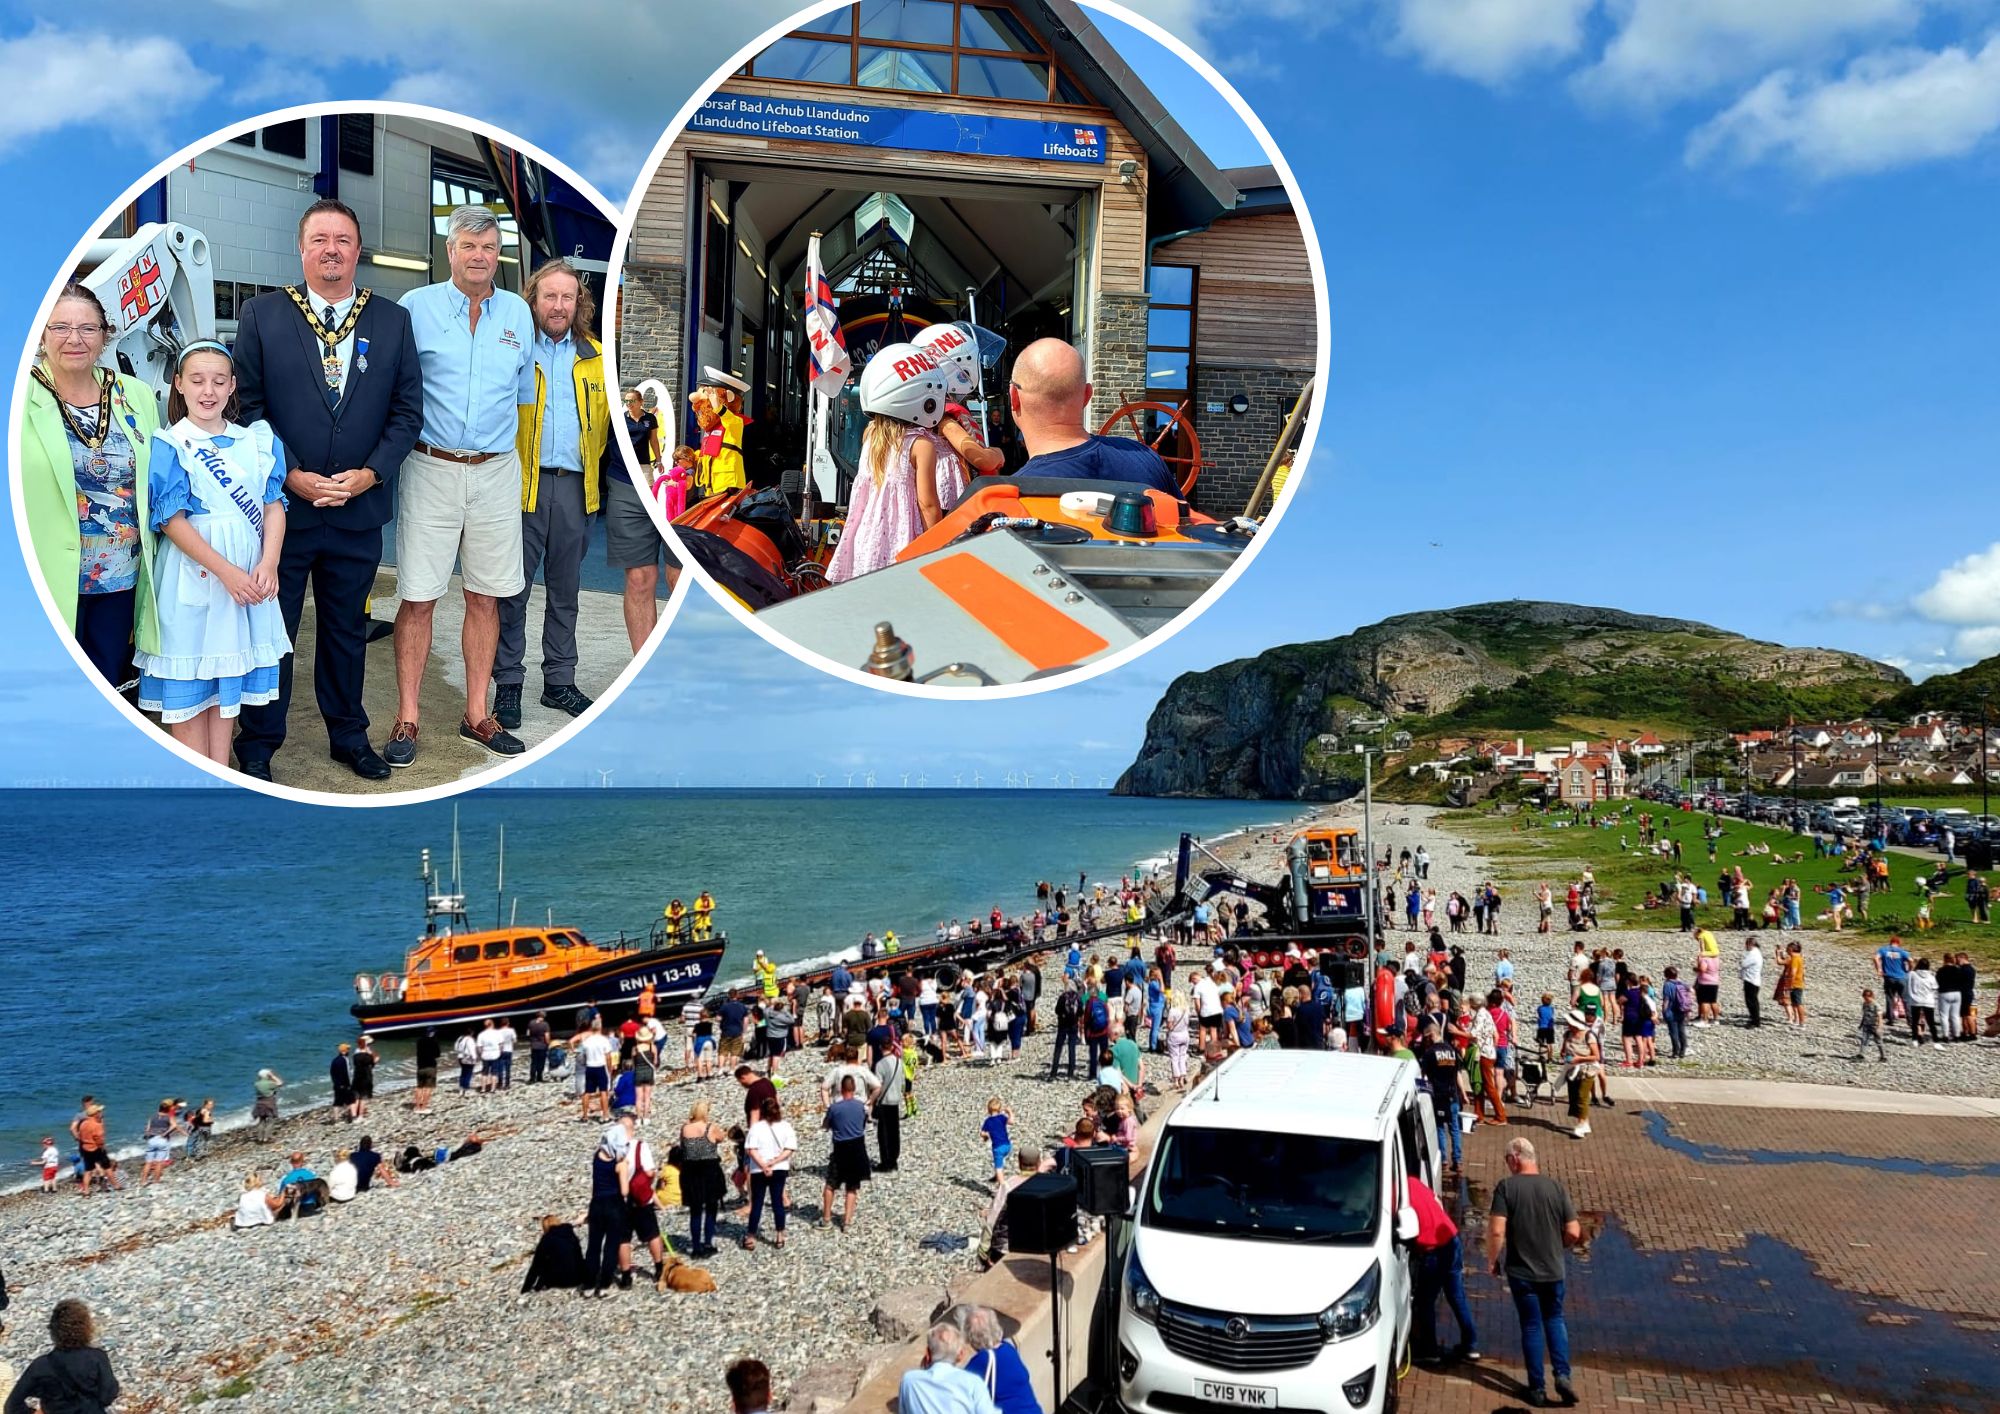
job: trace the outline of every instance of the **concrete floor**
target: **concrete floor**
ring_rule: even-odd
[[[328,757],[324,727],[309,683],[314,637],[312,603],[309,599],[294,649],[300,666],[290,714],[286,746],[273,758],[273,779],[278,785],[340,794],[397,793],[474,778],[506,762],[457,736],[457,724],[466,714],[460,642],[464,602],[455,578],[453,588],[437,605],[431,656],[420,697],[420,733],[418,761],[383,782],[366,782]],[[589,697],[600,698],[632,658],[619,595],[586,589],[579,596],[577,686]],[[539,636],[545,593],[538,583],[530,593],[522,726],[513,733],[532,749],[572,722],[566,714],[540,706]],[[381,751],[398,715],[393,642],[386,635],[369,644],[364,693],[371,743]],[[386,568],[379,573],[371,614],[385,625],[393,620],[397,606],[395,570]]]
[[[274,782],[291,788],[340,794],[394,794],[475,778],[506,762],[457,736],[457,723],[466,715],[460,641],[464,603],[457,576],[436,610],[432,654],[421,694],[418,761],[383,782],[366,782],[328,757],[324,727],[310,685],[314,637],[314,608],[309,597],[295,647],[298,670],[285,747],[272,759]],[[584,565],[578,615],[578,689],[600,700],[633,657],[622,615],[622,573],[607,563],[602,517],[594,518]],[[530,591],[522,726],[514,733],[532,749],[572,723],[567,715],[541,706],[540,631],[545,593],[539,582]],[[397,716],[393,644],[386,635],[368,645],[364,696],[371,742],[379,752],[386,743]],[[378,572],[371,608],[373,619],[387,626],[397,608],[394,522],[385,528],[383,568]],[[663,602],[669,592],[663,575],[658,596]]]

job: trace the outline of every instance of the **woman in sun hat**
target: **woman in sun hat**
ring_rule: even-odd
[[[1601,1045],[1588,1017],[1579,1009],[1571,1009],[1566,1016],[1566,1032],[1562,1046],[1562,1057],[1565,1062],[1570,1114],[1576,1122],[1571,1136],[1580,1139],[1590,1134],[1589,1111],[1594,1085],[1602,1067]]]

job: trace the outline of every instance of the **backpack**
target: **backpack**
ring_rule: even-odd
[[[1089,1027],[1092,1032],[1103,1032],[1109,1029],[1109,1013],[1103,998],[1094,994],[1089,1005],[1088,1020]]]
[[[628,1193],[631,1201],[641,1207],[648,1207],[652,1205],[654,1197],[654,1178],[645,1168],[641,1161],[644,1156],[643,1150],[634,1155],[635,1160],[633,1172],[628,1187]]]

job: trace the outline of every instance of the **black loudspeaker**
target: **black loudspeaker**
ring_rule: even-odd
[[[1339,956],[1329,949],[1321,951],[1318,958],[1319,968],[1336,989],[1350,989],[1364,986],[1366,982],[1366,965],[1361,959]]]
[[[1069,1165],[1077,1186],[1077,1203],[1080,1210],[1095,1217],[1123,1216],[1129,1205],[1129,1153],[1118,1145],[1097,1145],[1072,1150]]]
[[[1009,1192],[1005,1211],[1008,1249],[1015,1253],[1045,1255],[1059,1254],[1077,1241],[1078,1184],[1074,1178],[1064,1174],[1051,1173],[1034,1175]]]

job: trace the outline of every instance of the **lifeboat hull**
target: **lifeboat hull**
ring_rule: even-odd
[[[429,1027],[453,1027],[493,1017],[524,1017],[545,1010],[560,1029],[561,1013],[593,1005],[610,1015],[635,1007],[640,993],[648,984],[653,985],[660,1013],[707,992],[720,966],[726,940],[721,939],[669,948],[641,950],[562,975],[499,990],[452,997],[355,1005],[349,1009],[362,1028],[374,1034],[406,1033]]]

